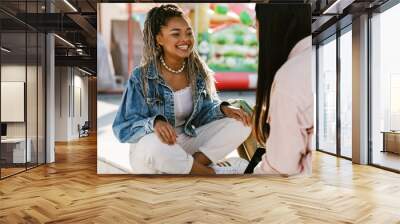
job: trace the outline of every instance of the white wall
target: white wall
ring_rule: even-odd
[[[18,81],[25,82],[26,68],[24,64],[24,66],[20,65],[2,65],[1,68],[1,81]],[[25,122],[7,122],[7,137],[25,137],[25,130],[26,126]],[[7,110],[7,108],[1,108],[1,110]]]
[[[83,125],[85,121],[88,121],[88,80],[87,76],[81,76],[82,73],[76,74],[77,69],[76,71],[75,69],[74,81],[73,86],[74,84],[74,93],[73,91],[74,96],[72,96],[74,100],[74,107],[72,113],[72,126],[71,135],[75,138],[79,136],[77,125],[78,127],[78,123],[81,127]]]
[[[88,119],[88,78],[81,72],[75,68],[69,67],[56,67],[56,80],[55,87],[56,85],[55,102],[55,122],[56,126],[55,141],[68,141],[79,138],[78,125],[83,125]],[[82,110],[81,114],[79,109],[80,105]]]
[[[68,128],[67,121],[68,121],[67,117],[69,116],[68,109],[68,102],[69,98],[68,93],[69,78],[67,74],[68,74],[68,67],[56,67],[55,70],[55,141],[68,141]]]
[[[36,74],[36,67],[30,66],[25,67],[25,65],[1,65],[1,81],[5,82],[9,81],[10,82],[26,82],[25,77],[27,71],[29,75],[33,73]],[[26,122],[7,122],[7,137],[25,137],[25,130]],[[27,102],[28,106],[34,106],[36,109],[36,88],[27,88],[27,98],[28,96]],[[27,116],[28,122],[30,122],[28,125],[28,138],[30,133],[31,128],[32,129],[36,130],[36,114],[28,113]],[[36,80],[29,80],[29,85],[36,85]],[[32,102],[35,102],[35,105],[28,105]],[[7,108],[1,108],[1,110],[7,110]],[[35,124],[31,123],[34,120]],[[35,134],[36,136],[36,131]]]
[[[25,78],[26,74],[26,68],[28,72],[29,75],[34,68],[31,66],[25,67],[25,65],[2,65],[1,68],[1,81],[6,81],[4,82],[11,81],[26,82]],[[26,122],[7,122],[7,136],[10,137],[25,137],[25,134]],[[29,97],[29,95],[33,96],[33,93],[27,93],[28,97]],[[7,110],[7,108],[1,108],[1,110]],[[30,117],[27,119],[30,121]]]
[[[27,65],[29,66],[14,64],[3,64],[1,67],[1,82],[24,82],[25,84],[24,89],[19,89],[19,93],[23,95],[22,98],[25,98],[24,92],[26,89],[26,99],[21,103],[23,104],[21,108],[1,107],[2,113],[17,113],[11,110],[20,110],[19,113],[22,113],[22,122],[5,122],[7,125],[7,137],[12,138],[24,138],[26,135],[29,140],[29,148],[31,149],[32,161],[36,162],[36,158],[39,158],[39,163],[43,163],[45,158],[44,153],[45,148],[44,135],[45,134],[44,127],[45,123],[44,116],[44,94],[45,90],[43,89],[44,83],[43,81],[44,75],[41,67]],[[2,95],[2,98],[10,98],[6,95]],[[8,94],[3,91],[6,89],[2,89],[2,94]],[[26,120],[24,115],[26,112]]]

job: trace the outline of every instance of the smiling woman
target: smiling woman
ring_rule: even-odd
[[[131,151],[130,158],[133,172],[141,174],[243,174],[248,164],[246,160],[239,158],[231,158],[223,163],[217,163],[239,146],[250,134],[250,116],[242,110],[220,100],[215,90],[213,73],[203,61],[194,47],[195,40],[189,19],[177,5],[168,4],[152,8],[147,15],[144,25],[143,35],[144,47],[141,65],[133,71],[123,95],[122,101],[113,124],[113,131],[120,142],[135,143],[135,148]]]
[[[183,61],[183,60],[189,56],[192,50],[194,39],[192,32],[192,28],[189,25],[187,20],[181,17],[173,17],[168,21],[168,25],[163,28],[160,33],[156,38],[158,43],[159,47],[161,46],[164,50],[164,56],[169,59],[175,59],[179,61],[171,61],[167,64],[173,65],[180,62],[179,60]]]

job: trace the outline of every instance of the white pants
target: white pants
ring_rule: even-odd
[[[173,145],[169,145],[162,142],[155,133],[148,134],[141,138],[130,151],[130,160],[133,172],[137,174],[160,174],[164,173],[171,174],[188,174],[191,170],[193,162],[193,154],[200,151],[214,163],[222,159],[236,148],[247,139],[251,132],[251,128],[243,125],[243,123],[231,118],[224,118],[212,122],[196,129],[197,137],[189,137],[183,133],[178,135],[177,143]]]

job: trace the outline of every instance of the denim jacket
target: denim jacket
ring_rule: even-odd
[[[116,137],[122,142],[137,143],[142,136],[154,132],[153,126],[156,118],[160,118],[166,120],[175,128],[174,101],[173,92],[164,81],[155,68],[155,64],[150,64],[147,74],[143,74],[141,67],[136,67],[129,79],[125,90],[123,94],[122,100],[113,124],[113,130]],[[221,103],[227,103],[220,101],[216,93],[212,98],[206,90],[205,80],[198,74],[195,91],[193,98],[193,110],[191,114],[187,119],[183,127],[183,131],[187,136],[196,137],[196,128],[204,125],[215,120],[225,117],[220,108]],[[148,79],[147,97],[144,97],[142,89],[143,87],[141,79],[142,74]]]

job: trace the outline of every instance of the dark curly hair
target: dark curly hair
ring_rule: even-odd
[[[156,37],[160,32],[163,26],[167,25],[169,20],[174,17],[180,17],[186,19],[188,19],[181,8],[174,4],[164,4],[160,6],[152,8],[148,13],[144,24],[143,35],[144,46],[141,64],[142,68],[142,74],[147,74],[149,67],[153,62],[155,65],[159,64],[159,59],[163,52],[157,43]],[[213,73],[204,62],[199,55],[196,49],[193,49],[186,61],[188,72],[188,78],[194,92],[196,87],[195,83],[197,74],[201,74],[202,78],[205,80],[208,94],[213,97],[215,89]],[[142,82],[144,86],[144,95],[146,95],[147,81],[142,75]]]

